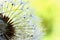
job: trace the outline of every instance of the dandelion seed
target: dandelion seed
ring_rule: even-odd
[[[31,9],[30,11],[29,6],[28,7],[26,3],[28,3],[28,1],[24,0],[15,0],[17,1],[13,0],[4,0],[3,4],[1,5],[3,6],[2,9],[3,9],[2,12],[0,10],[0,25],[1,23],[0,27],[1,25],[0,32],[0,39],[3,40],[40,40],[39,37],[41,38],[44,34],[42,33],[45,33],[41,30],[43,30],[40,24],[40,20],[39,22],[40,19],[35,16],[31,11],[30,13]],[[39,26],[40,28],[41,29],[38,28]],[[2,35],[2,36],[1,37],[1,35]]]

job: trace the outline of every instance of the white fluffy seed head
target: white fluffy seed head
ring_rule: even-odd
[[[41,19],[40,19],[33,14],[30,9],[28,5],[26,4],[29,3],[25,0],[26,1],[22,0],[15,0],[17,1],[13,0],[4,0],[3,5],[2,3],[3,7],[2,6],[3,11],[2,9],[3,15],[4,15],[10,18],[8,22],[7,23],[10,21],[10,19],[12,23],[13,21],[12,25],[13,23],[13,27],[15,27],[15,33],[14,34],[15,36],[10,39],[12,40],[41,40],[41,39],[45,34],[43,31],[43,29],[41,25],[41,21],[42,23]],[[0,10],[0,12],[1,12],[1,11]],[[12,19],[13,20],[11,20],[11,19]]]

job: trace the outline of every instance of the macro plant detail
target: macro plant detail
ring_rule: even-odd
[[[1,1],[0,6],[0,10],[1,8],[0,13],[0,25],[2,22],[2,25],[6,25],[2,27],[1,25],[1,29],[0,38],[2,40],[42,40],[42,37],[46,34],[43,32],[43,28],[41,26],[41,19],[40,19],[35,15],[34,14],[32,11],[32,10],[29,6],[29,1],[27,0],[3,0],[5,1]],[[39,29],[39,27],[40,27],[40,28]],[[1,37],[1,35],[2,35],[2,36]]]

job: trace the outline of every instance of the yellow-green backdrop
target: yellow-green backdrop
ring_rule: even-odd
[[[35,11],[37,16],[40,17],[41,17],[45,20],[46,20],[44,25],[47,25],[48,30],[50,27],[50,29],[49,33],[51,34],[46,33],[49,35],[47,35],[42,39],[45,40],[60,40],[60,0],[30,0],[31,4],[31,6]],[[53,32],[50,32],[51,31]]]

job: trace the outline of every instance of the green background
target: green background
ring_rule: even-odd
[[[35,11],[37,16],[41,18],[43,18],[43,25],[46,26],[44,27],[48,29],[46,31],[47,35],[42,39],[45,40],[60,40],[60,0],[30,0],[31,4],[31,6]]]

